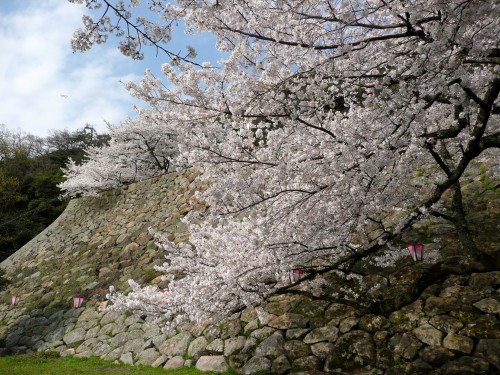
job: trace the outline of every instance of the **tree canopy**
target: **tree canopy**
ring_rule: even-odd
[[[174,131],[156,118],[154,110],[143,110],[138,112],[137,117],[133,119],[129,119],[119,126],[110,126],[109,142],[106,146],[89,144],[85,147],[86,162],[82,163],[78,160],[72,160],[64,170],[66,179],[58,186],[66,191],[65,196],[74,196],[78,194],[93,195],[101,191],[166,173],[169,169],[171,161],[176,154],[178,149],[175,142],[176,136]]]
[[[52,131],[50,136],[45,138],[39,137],[20,131],[13,131],[1,124],[0,132],[0,261],[5,259],[34,237],[54,221],[64,209],[67,202],[58,198],[61,192],[57,185],[63,181],[63,173],[61,169],[68,163],[68,158],[72,158],[75,165],[81,163],[84,156],[84,148],[106,144],[108,136],[104,135],[98,135],[92,127],[88,125],[81,129],[71,132],[67,130],[57,131]]]
[[[498,94],[500,90],[499,2],[492,0],[394,0],[272,1],[250,0],[161,1],[147,2],[151,17],[134,16],[134,10],[142,1],[69,0],[103,12],[94,19],[85,15],[83,28],[74,32],[73,49],[83,51],[115,34],[121,39],[120,49],[127,55],[141,59],[142,47],[149,44],[167,53],[171,59],[162,66],[167,85],[148,71],[140,83],[128,83],[129,92],[149,103],[157,134],[175,132],[179,151],[176,166],[196,166],[212,184],[202,196],[211,209],[201,225],[192,217],[190,244],[173,245],[158,233],[159,244],[166,249],[167,263],[161,268],[170,280],[170,294],[162,294],[154,287],[142,287],[132,282],[131,294],[112,293],[116,308],[137,309],[178,321],[205,318],[211,314],[255,304],[283,289],[282,277],[292,268],[307,268],[307,276],[330,268],[348,272],[361,260],[380,251],[422,218],[433,215],[452,221],[460,235],[463,252],[477,257],[478,250],[468,227],[461,194],[461,178],[472,161],[486,152],[497,159],[500,143]],[[193,53],[178,54],[167,50],[173,24],[182,19],[191,33],[209,31],[217,37],[217,48],[229,54],[218,66],[192,61]],[[453,197],[451,206],[444,203],[443,195],[449,192]]]

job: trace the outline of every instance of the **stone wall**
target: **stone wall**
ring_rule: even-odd
[[[333,299],[333,292],[337,287],[334,273],[325,275],[329,286],[315,297],[302,291],[275,297],[256,309],[248,309],[216,325],[207,323],[177,327],[177,331],[165,332],[149,318],[106,311],[105,293],[111,284],[122,290],[127,288],[127,280],[132,277],[140,282],[162,284],[152,265],[162,263],[162,255],[155,247],[147,228],[151,226],[164,232],[175,242],[190,238],[179,218],[192,209],[203,210],[205,205],[194,198],[193,193],[202,187],[192,170],[180,174],[174,173],[104,193],[97,197],[74,199],[59,219],[20,251],[2,263],[12,281],[9,289],[1,294],[0,317],[0,353],[18,353],[34,350],[58,350],[62,355],[93,356],[130,363],[173,368],[192,365],[202,370],[223,371],[231,367],[244,375],[264,370],[277,374],[317,374],[326,373],[359,374],[490,374],[500,370],[500,292],[500,272],[476,265],[474,273],[462,267],[452,276],[437,277],[422,290],[414,287],[438,269],[428,265],[405,264],[390,274],[366,276],[360,284],[370,288],[358,291],[365,297],[365,304]],[[71,308],[72,295],[83,295],[86,299],[83,308]],[[21,302],[15,306],[10,305],[10,295],[21,295]]]
[[[2,306],[1,313],[4,352],[20,353],[29,350],[57,350],[63,355],[94,356],[126,363],[159,366],[169,369],[195,365],[200,370],[224,371],[231,367],[244,375],[266,370],[276,374],[316,374],[329,373],[352,374],[494,374],[500,363],[500,326],[498,319],[500,308],[498,288],[500,284],[500,271],[449,277],[441,284],[432,285],[414,302],[389,314],[368,314],[346,304],[296,295],[287,295],[274,298],[261,308],[249,309],[217,325],[204,324],[179,327],[176,332],[165,333],[149,318],[103,311],[102,304],[78,309],[64,309],[48,307],[41,309]]]
[[[86,197],[72,200],[59,218],[20,250],[4,261],[0,265],[13,280],[9,293],[21,295],[25,306],[32,308],[66,306],[71,302],[72,295],[79,294],[90,300],[103,300],[110,284],[122,290],[128,287],[127,280],[131,278],[143,282],[160,282],[153,266],[163,262],[162,254],[158,250],[148,229],[150,227],[168,234],[169,239],[177,242],[187,240],[189,236],[185,226],[180,220],[189,210],[204,210],[204,205],[194,197],[195,191],[204,189],[202,184],[195,182],[196,175],[192,170],[184,173],[173,173],[105,192],[96,197]]]

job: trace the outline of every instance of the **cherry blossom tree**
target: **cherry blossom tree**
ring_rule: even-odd
[[[161,116],[155,110],[142,110],[138,109],[137,116],[124,122],[119,126],[109,125],[110,135],[109,145],[89,147],[85,151],[85,163],[80,163],[70,160],[68,166],[64,169],[66,180],[57,186],[65,191],[64,196],[95,195],[102,191],[163,174],[169,171],[171,161],[177,154],[176,136],[173,129],[169,129],[169,125],[162,122]]]
[[[500,144],[498,95],[500,88],[499,4],[495,1],[421,0],[300,0],[263,1],[259,0],[149,1],[149,10],[161,20],[154,27],[139,17],[134,22],[131,11],[140,1],[123,2],[71,0],[93,8],[104,6],[99,19],[84,18],[84,28],[75,33],[72,45],[77,50],[86,50],[112,33],[124,39],[120,47],[126,55],[137,56],[146,43],[165,51],[171,60],[162,66],[168,86],[148,72],[140,83],[127,84],[131,94],[146,101],[161,114],[164,123],[175,129],[179,150],[177,166],[197,166],[211,186],[202,196],[211,209],[200,225],[195,213],[189,216],[191,243],[174,246],[158,233],[158,244],[166,250],[166,262],[161,268],[170,282],[170,293],[160,293],[155,286],[142,287],[132,281],[130,294],[111,293],[115,307],[150,312],[178,323],[184,320],[199,320],[216,313],[253,305],[332,269],[348,272],[361,260],[382,250],[424,216],[435,215],[454,223],[465,253],[478,257],[478,251],[468,227],[461,194],[461,176],[473,160],[487,151],[495,159]],[[182,18],[191,33],[209,31],[217,36],[217,47],[229,55],[216,66],[189,60],[193,53],[173,54],[167,49],[173,23]],[[300,281],[289,286],[283,282],[288,270],[299,267],[307,271]],[[446,205],[442,196],[451,191],[452,205]]]

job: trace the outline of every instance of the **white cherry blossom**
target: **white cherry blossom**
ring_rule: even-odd
[[[130,294],[111,293],[115,308],[145,311],[173,321],[198,320],[258,303],[273,294],[288,290],[283,278],[288,270],[300,267],[306,271],[304,281],[331,268],[347,272],[357,262],[379,251],[427,214],[450,220],[456,226],[464,250],[475,256],[474,238],[470,235],[461,198],[460,179],[471,162],[486,151],[496,161],[500,144],[499,119],[500,10],[498,1],[452,0],[363,0],[291,0],[273,1],[251,0],[181,0],[148,2],[152,13],[164,22],[129,31],[139,35],[133,44],[125,33],[121,51],[134,57],[141,53],[139,42],[145,41],[167,52],[171,59],[162,67],[167,85],[148,73],[140,83],[128,83],[129,92],[150,104],[156,121],[150,126],[142,118],[136,121],[147,133],[174,135],[179,149],[176,166],[196,166],[211,185],[202,195],[211,209],[200,224],[190,224],[190,243],[174,246],[158,233],[159,245],[166,249],[166,263],[161,269],[170,280],[168,297],[152,286],[142,287],[132,282]],[[218,38],[217,47],[230,55],[216,66],[189,61],[188,53],[173,55],[167,50],[173,21],[183,19],[191,33],[210,31]],[[114,31],[106,18],[85,23],[83,31],[75,32],[73,48],[84,50]],[[71,168],[64,186],[70,194],[86,191],[73,187],[78,179],[88,179],[107,151],[92,151],[87,166]],[[125,2],[119,2],[118,22],[131,19]],[[151,174],[151,164],[138,162],[140,177]],[[79,1],[92,8],[101,3],[106,10],[111,1]],[[450,190],[454,203],[444,208],[443,194]],[[137,162],[147,155],[137,149]],[[198,222],[192,215],[186,221]]]

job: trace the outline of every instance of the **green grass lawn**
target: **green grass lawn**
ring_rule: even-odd
[[[162,368],[154,368],[146,366],[132,366],[121,364],[115,364],[111,361],[106,361],[96,357],[87,358],[71,357],[61,357],[56,353],[35,353],[20,355],[0,357],[0,374],[11,375],[51,375],[96,374],[115,374],[168,375],[185,375],[208,374],[216,374],[209,372],[201,372],[194,368],[184,368],[177,370],[165,370]],[[234,375],[236,372],[229,371],[223,374],[230,375]]]

